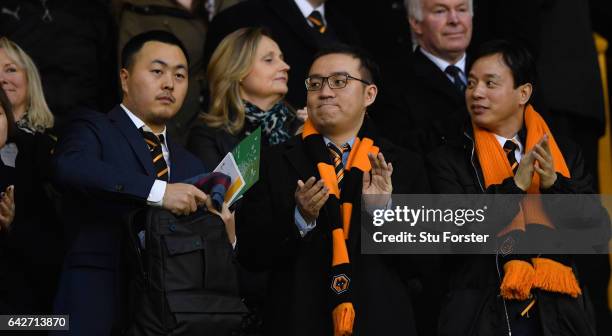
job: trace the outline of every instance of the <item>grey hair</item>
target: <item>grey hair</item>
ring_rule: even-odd
[[[423,5],[422,0],[404,0],[405,7],[408,13],[409,17],[414,19],[418,22],[423,19]],[[468,5],[470,14],[473,15],[474,11],[473,10],[473,0],[468,0]]]

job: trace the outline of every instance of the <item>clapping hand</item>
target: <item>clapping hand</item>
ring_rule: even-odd
[[[308,117],[307,107],[303,107],[305,108],[299,109],[296,111],[296,115],[299,120],[303,122],[305,122]]]
[[[544,135],[543,139],[539,143],[535,145],[534,150],[534,157],[536,161],[534,167],[535,171],[539,174],[540,178],[541,189],[547,189],[551,187],[556,181],[557,177],[556,172],[554,168],[554,162],[552,154],[550,149],[548,136]]]
[[[386,162],[383,154],[379,152],[377,156],[368,152],[368,157],[370,161],[372,168],[370,172],[366,172],[363,174],[362,187],[362,195],[376,195],[374,204],[368,204],[367,207],[381,208],[386,206],[391,196],[393,189],[391,177],[393,172],[393,168],[392,164]]]
[[[310,177],[305,183],[301,180],[298,180],[296,190],[294,196],[298,210],[307,223],[312,223],[317,219],[320,210],[329,197],[329,190],[324,184],[323,180],[316,181],[315,177]]]
[[[2,193],[0,200],[0,232],[4,231],[8,231],[9,227],[12,222],[14,218],[15,213],[14,192],[14,186],[8,186],[6,191]]]
[[[544,135],[540,141],[528,152],[523,157],[518,167],[514,177],[515,182],[518,187],[524,191],[527,191],[531,185],[533,174],[537,172],[540,178],[541,189],[546,189],[551,187],[556,182],[557,176],[554,167],[554,161],[550,149],[548,136]]]

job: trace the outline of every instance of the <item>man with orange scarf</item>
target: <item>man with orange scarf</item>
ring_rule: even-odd
[[[391,193],[425,193],[429,190],[423,164],[416,154],[404,151],[379,137],[365,111],[375,100],[378,89],[376,85],[376,66],[360,51],[347,46],[335,46],[319,53],[311,67],[306,81],[308,118],[302,133],[262,154],[260,180],[245,196],[243,204],[237,211],[237,253],[239,261],[249,269],[270,270],[269,290],[264,317],[265,335],[343,336],[354,335],[416,335],[410,289],[417,289],[412,266],[401,256],[365,255],[360,254],[361,195],[378,195],[373,203],[363,205],[367,209],[389,206]]]
[[[474,56],[469,72],[466,99],[470,120],[467,124],[463,139],[440,147],[428,157],[432,186],[435,192],[447,194],[592,194],[590,178],[584,169],[583,159],[578,148],[567,140],[555,138],[544,120],[529,103],[534,89],[535,70],[532,57],[524,48],[504,41],[492,41],[482,45]],[[444,302],[439,325],[441,335],[546,335],[596,335],[592,311],[578,279],[578,273],[569,255],[510,255],[486,255],[452,256],[449,265],[448,301]],[[527,235],[535,229],[540,234],[554,231],[554,225],[542,202],[523,198],[513,211],[508,223],[500,223],[497,237],[505,237],[523,233]]]

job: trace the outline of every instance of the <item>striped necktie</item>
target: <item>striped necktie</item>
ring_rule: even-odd
[[[314,10],[307,18],[308,21],[312,24],[314,29],[316,29],[319,33],[324,34],[326,30],[326,27],[324,23],[323,18],[320,12],[316,10]]]
[[[339,188],[341,188],[341,182],[344,176],[344,165],[342,161],[343,152],[350,151],[350,145],[346,142],[339,150],[331,141],[328,145],[328,149],[330,153],[331,157],[333,161],[336,174]]]
[[[516,173],[516,171],[518,167],[518,163],[516,159],[515,152],[515,150],[519,148],[519,147],[515,141],[511,140],[507,140],[504,144],[503,148],[508,160],[513,173]]]
[[[168,167],[167,163],[164,158],[161,144],[164,140],[163,135],[156,136],[154,133],[146,131],[141,129],[142,134],[145,141],[152,157],[152,161],[156,172],[156,178],[167,182],[169,176],[168,171]]]

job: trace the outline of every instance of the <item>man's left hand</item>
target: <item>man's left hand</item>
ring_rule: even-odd
[[[541,189],[547,189],[551,187],[556,181],[557,177],[556,172],[554,168],[554,163],[552,154],[550,148],[549,144],[549,140],[546,135],[543,140],[539,143],[534,146],[534,156],[536,160],[534,167],[535,171],[539,174],[540,177]]]
[[[393,168],[392,164],[386,162],[383,154],[379,152],[376,156],[371,153],[367,154],[372,167],[371,171],[363,174],[362,187],[362,195],[377,195],[375,203],[370,206],[379,207],[385,207],[389,200],[393,190],[391,176],[392,176]]]

